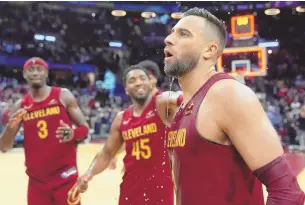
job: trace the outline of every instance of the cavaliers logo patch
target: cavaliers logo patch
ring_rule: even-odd
[[[190,115],[193,111],[194,107],[194,103],[192,103],[188,105],[185,111],[185,116]]]
[[[55,99],[53,99],[49,101],[48,105],[50,105],[57,104],[57,100]]]
[[[146,115],[146,119],[148,119],[155,116],[155,114],[153,110],[150,110]]]

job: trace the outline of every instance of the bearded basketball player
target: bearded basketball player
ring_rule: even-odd
[[[124,77],[124,83],[126,92],[130,97],[132,101],[132,106],[118,114],[113,121],[109,137],[104,147],[96,156],[90,168],[79,180],[74,189],[85,192],[87,188],[87,183],[96,175],[100,173],[107,168],[109,163],[124,143],[125,147],[126,155],[124,159],[125,171],[120,189],[119,205],[173,205],[174,197],[173,185],[171,175],[171,170],[166,145],[165,133],[166,125],[170,125],[172,119],[178,106],[182,101],[182,97],[173,92],[170,95],[162,93],[161,95],[153,95],[151,91],[151,84],[148,72],[139,65],[129,67],[125,72]],[[167,105],[171,109],[167,118]]]
[[[158,64],[150,60],[145,60],[137,64],[142,67],[148,71],[150,80],[152,87],[152,95],[160,95],[162,92],[162,90],[158,89],[157,85],[158,79],[160,76],[160,70]],[[117,160],[118,154],[122,153],[124,150],[124,146],[122,146],[122,147],[118,152],[116,156],[114,157],[109,166],[109,169],[115,169],[116,167]],[[124,170],[121,171],[124,172]]]
[[[30,87],[29,92],[20,100],[15,104],[9,121],[0,139],[0,148],[2,152],[8,151],[13,145],[15,136],[21,126],[24,126],[24,144],[26,172],[29,177],[28,188],[28,204],[31,205],[41,204],[46,205],[67,205],[67,196],[68,192],[76,181],[78,177],[76,159],[76,142],[83,140],[88,134],[88,125],[73,95],[69,90],[57,87],[53,87],[47,86],[46,82],[48,75],[48,65],[43,59],[34,57],[26,61],[23,68],[23,75]],[[79,127],[72,129],[73,124]]]
[[[172,32],[165,38],[165,72],[168,76],[177,78],[183,93],[184,100],[174,119],[168,135],[168,146],[173,159],[174,178],[177,189],[177,205],[201,205],[205,204],[212,205],[263,205],[264,201],[261,182],[267,187],[268,194],[267,205],[304,205],[304,193],[300,188],[296,178],[292,173],[286,163],[279,137],[271,124],[254,92],[246,86],[233,79],[225,73],[216,72],[215,66],[218,59],[226,45],[226,29],[223,23],[216,17],[205,9],[193,8],[184,13],[184,17],[173,27]]]

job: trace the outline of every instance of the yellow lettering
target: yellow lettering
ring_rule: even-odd
[[[123,131],[122,134],[122,136],[125,141],[129,139],[128,138],[126,131]]]
[[[184,128],[181,129],[173,131],[170,131],[168,134],[168,145],[166,146],[171,147],[184,147],[186,143],[186,129]]]
[[[124,140],[127,140],[141,137],[147,135],[156,133],[158,131],[157,126],[155,123],[150,123],[152,124],[148,124],[141,126],[126,130],[127,131],[122,131],[122,133],[121,133]]]
[[[35,119],[42,118],[47,116],[56,115],[60,114],[60,107],[58,106],[54,106],[56,107],[53,107],[42,109],[37,110],[27,113],[23,118],[24,121],[34,120]]]
[[[136,160],[145,159],[149,159],[151,156],[151,149],[149,145],[149,138],[143,138],[145,139],[140,139],[134,142],[133,141],[132,156],[136,156]]]
[[[43,120],[41,120],[37,122],[38,134],[38,136],[42,139],[46,139],[48,135],[47,122]]]

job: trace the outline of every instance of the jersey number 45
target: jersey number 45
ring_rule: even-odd
[[[140,139],[134,142],[133,141],[132,156],[135,156],[137,160],[144,159],[149,159],[151,156],[151,149],[149,145],[148,146],[150,139],[148,138],[143,138],[145,139]]]

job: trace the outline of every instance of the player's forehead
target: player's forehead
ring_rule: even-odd
[[[197,16],[188,16],[179,20],[176,25],[172,28],[172,32],[179,31],[179,30],[183,30],[187,32],[189,32],[194,35],[197,34],[202,34],[202,33],[204,29],[205,23],[206,25],[206,21],[204,18]]]
[[[31,65],[27,68],[30,69],[45,69],[44,66],[36,64],[32,64],[34,65]]]
[[[145,76],[147,77],[146,73],[142,70],[140,69],[133,69],[135,70],[130,70],[132,71],[128,72],[127,76],[127,80],[134,78],[137,78]]]

